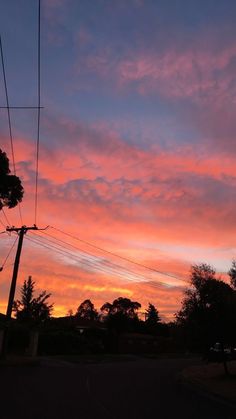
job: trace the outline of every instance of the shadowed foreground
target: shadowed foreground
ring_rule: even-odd
[[[72,364],[61,361],[43,361],[41,366],[0,367],[1,379],[0,385],[1,403],[1,419],[25,418],[46,419],[77,418],[81,419],[104,418],[127,418],[134,419],[151,417],[164,419],[176,417],[183,419],[196,418],[233,419],[236,415],[236,411],[217,402],[205,398],[189,389],[183,388],[177,379],[179,373],[182,369],[198,362],[194,360],[170,359],[154,360],[135,358],[131,361],[90,365]]]

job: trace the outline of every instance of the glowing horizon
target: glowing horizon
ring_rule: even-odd
[[[41,37],[41,101],[43,108],[41,112],[37,227],[53,226],[104,249],[174,276],[165,276],[128,263],[51,229],[47,232],[57,239],[71,243],[67,250],[75,255],[56,251],[49,236],[27,234],[24,242],[17,291],[17,296],[24,280],[31,274],[39,290],[45,289],[52,294],[56,315],[64,315],[71,309],[75,310],[84,299],[90,298],[98,310],[104,302],[123,296],[141,302],[143,312],[150,302],[155,305],[164,320],[172,319],[174,314],[180,307],[191,264],[203,262],[211,263],[226,281],[226,274],[236,253],[235,247],[236,219],[235,215],[236,193],[236,108],[236,31],[235,27],[236,5],[234,1],[222,2],[183,0],[171,5],[161,0],[154,2],[147,0],[115,1],[95,0],[91,6],[84,0],[42,0]],[[32,106],[37,104],[37,2],[24,0],[24,8],[19,1],[14,0],[4,5],[0,18],[10,105],[17,106]],[[35,151],[37,118],[36,110],[11,110],[17,176],[21,178],[25,191],[22,210],[24,224],[34,224]],[[5,311],[14,253],[12,253],[5,268],[0,274],[0,313]],[[0,109],[0,147],[12,161],[6,110]],[[0,237],[1,265],[15,237],[2,233]],[[19,225],[18,208],[5,211],[11,224]],[[6,106],[2,69],[0,75],[0,106]],[[92,262],[82,264],[82,251],[93,253]],[[115,272],[108,263],[124,266]],[[0,211],[0,220],[6,225],[5,217]]]

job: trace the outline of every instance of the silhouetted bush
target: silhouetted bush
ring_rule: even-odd
[[[76,330],[55,330],[43,331],[43,329],[40,333],[39,340],[38,353],[41,355],[52,355],[79,354],[100,353],[104,351],[103,337],[96,331],[92,330],[86,331],[82,333]]]
[[[29,340],[30,332],[29,328],[23,325],[16,323],[10,326],[8,330],[8,352],[14,354],[20,355],[24,355],[29,345]]]

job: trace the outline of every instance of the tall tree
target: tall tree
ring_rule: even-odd
[[[234,338],[234,331],[236,324],[236,308],[235,292],[228,284],[216,278],[214,269],[210,266],[206,264],[201,264],[192,266],[190,280],[190,288],[186,290],[181,310],[176,315],[177,324],[181,325],[184,329],[189,345],[193,347],[205,348],[216,341],[224,341],[228,343]]]
[[[131,301],[129,298],[118,297],[120,298],[114,300],[112,304],[108,303],[106,303],[101,307],[101,311],[107,314],[108,315],[121,314],[127,317],[128,318],[133,318],[137,317],[137,310],[141,307],[141,303]]]
[[[231,286],[235,289],[236,289],[236,260],[233,260],[232,263],[232,265],[229,271],[228,272],[228,276],[229,274]]]
[[[148,309],[146,311],[146,324],[152,326],[156,326],[161,319],[160,318],[158,311],[154,305],[150,303],[149,304]]]
[[[34,297],[35,287],[35,283],[30,275],[27,280],[25,280],[21,289],[21,299],[14,302],[13,310],[15,311],[17,319],[23,321],[28,322],[39,323],[49,319],[51,312],[53,308],[53,304],[48,304],[48,300],[52,294],[45,292],[47,291],[43,291],[37,296],[39,297]]]
[[[139,302],[132,301],[127,298],[119,297],[118,299],[114,300],[112,304],[108,302],[104,304],[101,308],[101,310],[109,327],[116,330],[117,332],[128,331],[134,330],[137,326],[139,322],[138,315],[137,317],[137,312],[141,305]]]
[[[94,304],[88,299],[87,299],[83,301],[78,308],[76,313],[76,317],[88,320],[96,320],[98,317],[98,313],[96,309],[94,308]]]
[[[22,201],[24,191],[20,180],[17,176],[9,174],[11,173],[9,166],[9,160],[5,152],[0,149],[0,210],[5,206],[9,208],[15,207],[18,203]]]

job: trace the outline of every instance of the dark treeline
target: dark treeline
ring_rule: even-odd
[[[62,324],[64,319],[66,324],[74,319],[74,324],[85,323],[102,323],[121,332],[139,330],[141,323],[145,323],[148,330],[158,327],[161,321],[159,314],[155,306],[150,302],[145,314],[145,322],[141,321],[138,316],[138,311],[141,307],[140,303],[124,297],[119,297],[111,303],[107,302],[102,305],[99,313],[90,299],[86,299],[79,305],[75,314],[70,309],[67,316],[58,319]],[[24,282],[21,291],[20,299],[13,302],[13,309],[16,318],[19,322],[35,326],[41,326],[48,321],[57,321],[52,317],[53,305],[47,302],[52,295],[45,290],[35,297],[35,283],[30,275]]]
[[[228,274],[229,283],[222,281],[220,277],[217,277],[214,268],[206,264],[195,265],[191,267],[190,282],[190,287],[186,290],[181,309],[176,315],[176,326],[183,337],[185,342],[185,346],[191,351],[207,351],[210,346],[216,342],[220,342],[225,345],[229,345],[234,346],[236,342],[236,263],[234,260]]]
[[[24,352],[30,345],[30,333],[39,332],[39,343],[38,348],[40,354],[70,354],[100,352],[141,351],[140,345],[141,337],[145,336],[168,336],[168,328],[166,324],[162,322],[158,311],[154,305],[150,303],[145,313],[145,320],[141,320],[138,315],[138,312],[141,308],[141,304],[126,297],[120,297],[111,302],[105,302],[98,312],[91,300],[87,299],[80,304],[74,315],[70,309],[67,316],[58,318],[52,317],[53,309],[53,305],[49,301],[51,296],[46,290],[36,295],[35,284],[31,276],[24,281],[21,291],[20,298],[14,302],[13,309],[15,317],[11,327],[12,330],[9,348],[11,352],[18,351]],[[135,335],[135,341],[133,347],[129,346],[128,343],[130,335],[133,341]],[[121,337],[126,336],[126,340],[121,344]],[[152,342],[149,337],[149,349]],[[126,345],[128,349],[124,349]]]
[[[236,264],[234,260],[228,275],[228,283],[217,276],[215,270],[210,265],[204,264],[195,265],[191,266],[189,287],[186,289],[180,310],[175,315],[174,321],[169,323],[163,322],[157,308],[150,302],[145,312],[145,319],[140,319],[138,315],[142,304],[125,297],[120,297],[111,302],[105,302],[98,311],[90,299],[84,300],[78,307],[74,315],[70,309],[67,316],[59,318],[52,318],[53,304],[49,303],[50,294],[44,291],[35,297],[35,284],[30,276],[22,286],[20,299],[14,302],[15,320],[12,326],[17,337],[12,339],[12,349],[23,340],[27,343],[28,330],[39,330],[39,353],[74,353],[111,352],[189,352],[205,353],[218,341],[224,345],[234,347],[236,342]]]

